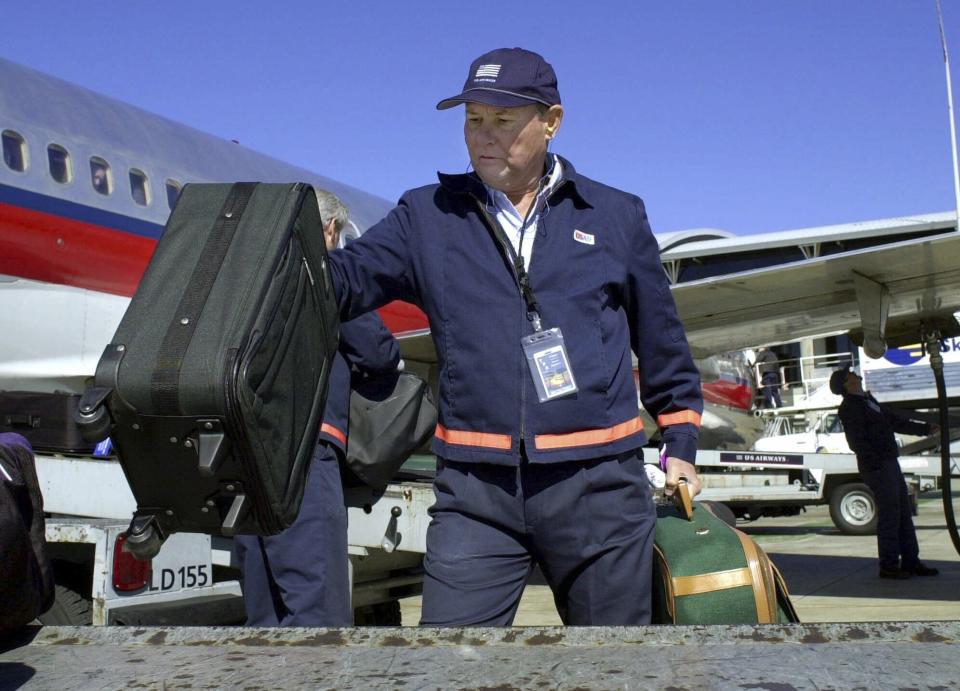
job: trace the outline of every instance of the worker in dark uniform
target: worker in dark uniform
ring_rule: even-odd
[[[685,478],[693,495],[701,488],[694,466],[702,404],[699,381],[642,199],[580,175],[571,162],[547,151],[564,118],[554,69],[540,55],[516,47],[484,53],[471,65],[462,92],[437,104],[438,109],[463,106],[465,141],[473,172],[439,176],[439,183],[408,191],[385,219],[331,257],[331,270],[344,320],[398,299],[416,304],[427,314],[439,362],[439,419],[432,446],[439,459],[432,518],[427,532],[421,624],[439,626],[510,625],[533,566],[538,564],[552,590],[561,620],[573,625],[626,625],[650,622],[653,533],[656,515],[641,455],[647,438],[639,412],[631,354],[636,354],[641,398],[664,439],[667,495]]]
[[[765,347],[760,349],[756,361],[764,399],[764,407],[770,409],[783,407],[780,394],[781,378],[778,359],[776,353]]]
[[[914,422],[905,415],[879,404],[874,397],[863,389],[861,377],[846,366],[833,372],[829,385],[834,394],[843,396],[843,401],[838,411],[848,444],[856,455],[860,475],[874,494],[878,513],[877,532],[879,559],[879,574],[881,578],[904,579],[914,576],[933,576],[939,573],[937,569],[924,565],[919,559],[919,548],[912,519],[912,508],[906,485],[898,460],[898,449],[894,432],[916,435],[936,434],[936,425]]]
[[[340,324],[340,346],[333,360],[328,381],[328,393],[319,442],[312,460],[299,513],[293,524],[280,534],[266,537],[239,536],[234,539],[235,557],[241,571],[241,581],[248,626],[348,626],[353,623],[348,563],[347,520],[339,464],[347,446],[351,372],[395,372],[400,362],[398,344],[375,312]],[[347,221],[347,210],[335,196],[323,190],[317,190],[327,249],[337,247],[340,230]]]

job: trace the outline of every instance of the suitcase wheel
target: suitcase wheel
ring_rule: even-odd
[[[84,441],[91,444],[95,444],[108,437],[112,427],[112,421],[106,406],[105,402],[112,390],[104,387],[93,387],[86,390],[79,402],[78,407],[74,414],[74,420]]]
[[[127,550],[136,559],[140,561],[149,561],[158,554],[165,539],[157,523],[155,516],[151,515],[143,516],[135,515],[127,531],[123,549]]]

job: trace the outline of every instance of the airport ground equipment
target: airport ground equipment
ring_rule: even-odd
[[[790,599],[784,579],[770,559],[751,537],[738,530],[713,513],[711,502],[691,502],[685,482],[676,489],[679,501],[657,505],[657,520],[654,540],[652,618],[654,624],[778,624],[797,623],[799,619]]]
[[[698,450],[697,469],[703,488],[698,499],[722,502],[740,519],[754,520],[766,516],[786,516],[799,514],[806,506],[829,505],[831,517],[838,529],[849,534],[861,535],[874,533],[876,528],[876,503],[871,491],[861,480],[854,454],[759,452],[713,450]],[[900,456],[899,461],[914,499],[920,490],[934,487],[941,473],[939,458],[935,456]]]
[[[336,302],[328,267],[318,206],[311,187],[304,184],[233,183],[185,185],[139,286],[98,366],[94,383],[81,398],[77,420],[88,439],[111,438],[138,504],[125,545],[137,558],[152,559],[170,533],[199,532],[213,535],[276,534],[291,524],[297,515],[325,404],[327,378],[339,336]]]
[[[175,533],[169,537],[153,560],[138,561],[122,549],[130,516],[137,505],[117,459],[62,455],[37,452],[37,469],[47,514],[46,534],[56,585],[56,603],[40,620],[51,625],[96,624],[212,625],[242,623],[244,616],[237,569],[231,565],[231,538],[195,533]],[[349,544],[354,615],[357,624],[399,624],[399,598],[420,593],[428,507],[433,501],[432,485],[409,475],[409,481],[396,481],[380,492],[362,488],[348,490]]]

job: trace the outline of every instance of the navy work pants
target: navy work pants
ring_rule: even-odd
[[[352,611],[350,602],[346,513],[336,451],[322,442],[317,448],[311,463],[301,509],[294,523],[282,533],[269,537],[239,536],[234,539],[235,556],[240,565],[244,600],[248,626],[348,626],[352,624]]]
[[[533,563],[538,564],[553,592],[555,603],[565,625],[638,625],[650,622],[653,533],[656,515],[639,450],[621,456],[582,462],[539,464],[524,462],[518,467],[439,460],[435,486],[436,502],[430,510],[432,520],[428,528],[421,624],[438,626],[511,625]]]
[[[876,499],[878,516],[877,529],[877,537],[880,568],[890,570],[901,568],[909,570],[916,566],[919,560],[919,548],[915,530],[912,520],[912,507],[904,478],[896,458],[884,460],[879,470],[861,472],[862,478],[872,491]]]
[[[762,374],[761,382],[764,399],[764,407],[770,409],[783,407],[782,401],[780,395],[780,377],[778,373],[774,372],[768,372]]]

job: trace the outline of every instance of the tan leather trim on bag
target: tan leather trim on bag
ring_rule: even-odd
[[[774,581],[778,590],[783,596],[782,601],[778,598],[777,606],[778,604],[777,618],[779,621],[779,608],[782,604],[789,619],[794,622],[799,622],[800,620],[795,608],[792,603],[785,580],[776,565],[771,560],[770,564],[774,575]]]
[[[666,604],[671,623],[676,624],[676,618],[675,595],[673,587],[673,581],[668,563],[660,547],[654,544],[654,558],[659,561],[665,592]]]
[[[674,592],[677,597],[700,594],[737,587],[750,586],[752,582],[752,571],[748,566],[743,568],[733,569],[692,576],[677,577],[672,579]]]
[[[769,562],[753,540],[740,531],[733,529],[742,545],[747,564],[753,578],[753,589],[757,613],[758,624],[776,623],[776,599],[772,571],[769,567]]]

